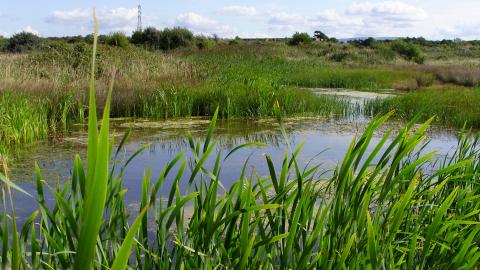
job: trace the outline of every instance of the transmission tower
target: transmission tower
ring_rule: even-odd
[[[141,5],[138,5],[138,13],[137,28],[136,30],[140,32],[142,31],[142,18]]]

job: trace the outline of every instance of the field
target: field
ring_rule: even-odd
[[[385,44],[368,47],[351,44],[316,44],[293,46],[271,42],[221,42],[210,48],[199,49],[190,47],[164,52],[132,46],[120,48],[96,44],[96,36],[93,44],[52,42],[49,48],[24,54],[2,54],[0,64],[0,139],[3,152],[46,138],[67,134],[73,124],[86,123],[88,131],[87,159],[75,157],[70,179],[53,185],[43,179],[40,166],[35,166],[36,194],[29,194],[9,178],[8,162],[2,160],[1,174],[3,211],[0,216],[1,258],[2,268],[19,269],[90,269],[193,269],[201,266],[206,269],[331,269],[351,268],[374,269],[478,269],[480,256],[479,186],[480,160],[479,137],[467,131],[458,132],[458,145],[448,156],[440,157],[434,152],[425,152],[427,131],[432,123],[443,126],[480,128],[480,91],[477,79],[478,65],[470,54],[441,45],[424,49],[423,66],[389,51]],[[123,180],[130,161],[148,148],[142,147],[123,163],[116,163],[131,135],[131,129],[115,144],[110,130],[112,117],[166,119],[205,115],[212,120],[203,140],[188,137],[188,147],[164,165],[160,178],[152,179],[149,167],[144,169],[140,200],[137,211],[128,210]],[[372,116],[367,126],[355,136],[342,160],[327,174],[320,164],[301,163],[302,145],[293,149],[283,123],[286,118],[294,116],[319,116],[335,119],[360,113]],[[287,145],[283,159],[277,164],[268,153],[264,161],[269,170],[268,176],[258,173],[245,156],[242,172],[230,188],[224,188],[221,171],[224,162],[246,148],[262,148],[264,143],[251,142],[238,145],[225,154],[214,134],[218,118],[275,118]],[[399,94],[390,98],[372,100],[364,104],[365,110],[340,97],[316,95],[305,88],[346,88],[376,92],[388,89]],[[15,196],[34,196],[39,208],[19,224],[13,200]],[[400,129],[390,129],[386,124],[393,117],[403,120]],[[478,45],[462,44],[475,52]],[[382,128],[382,136],[374,143],[374,138]],[[166,190],[169,195],[164,198],[158,194]],[[172,186],[165,186],[165,182],[173,179]],[[213,166],[207,166],[207,160],[213,160]]]

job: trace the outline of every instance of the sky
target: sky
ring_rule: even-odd
[[[31,32],[44,37],[52,36],[85,35],[92,32],[92,10],[95,9],[100,23],[100,32],[105,34],[120,31],[130,34],[137,27],[137,4],[142,5],[142,15],[143,27],[152,26],[158,28],[179,26],[188,28],[197,34],[210,35],[216,34],[221,37],[231,38],[237,36],[244,38],[287,37],[298,31],[312,33],[316,30],[322,31],[329,36],[340,38],[369,37],[417,37],[421,36],[431,39],[448,39],[459,38],[467,40],[480,39],[480,0],[370,0],[366,1],[360,0],[264,0],[260,1],[246,0],[242,1],[210,0],[144,1],[114,0],[97,1],[89,0],[50,0],[46,1],[32,0],[18,0],[14,1],[0,0],[5,2],[0,7],[0,35],[7,36],[23,31]]]

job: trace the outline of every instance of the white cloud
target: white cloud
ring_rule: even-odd
[[[297,14],[293,14],[284,12],[282,12],[271,15],[269,20],[269,24],[276,25],[292,25],[305,24],[308,20],[306,16],[301,15]]]
[[[396,21],[421,21],[426,19],[427,15],[426,11],[421,8],[410,5],[404,2],[398,1],[386,1],[382,2],[377,2],[373,3],[369,2],[361,2],[363,3],[356,2],[351,5],[347,10],[346,14],[351,15],[369,17],[381,20]]]
[[[230,32],[232,32],[232,28],[227,25],[222,25],[216,21],[207,17],[201,15],[193,12],[186,13],[178,15],[174,21],[174,25],[177,26],[185,27],[197,33],[202,34],[210,34],[229,35]]]
[[[480,23],[476,24],[461,24],[449,26],[439,27],[438,29],[439,35],[443,38],[451,39],[458,38],[462,37],[461,38],[469,40],[470,39],[478,39],[480,36]]]
[[[100,9],[96,11],[97,17],[98,17],[100,30],[106,32],[119,31],[123,31],[127,32],[132,31],[136,28],[137,18],[137,8],[127,8],[119,7],[121,8],[107,9]],[[93,11],[89,9],[73,9],[75,10],[59,11],[55,11],[44,20],[49,23],[63,25],[78,27],[84,31],[91,31],[93,18]]]
[[[26,32],[31,33],[37,35],[39,35],[39,32],[32,27],[33,26],[28,25],[17,31],[18,32]]]
[[[247,6],[242,6],[234,5],[232,6],[227,6],[217,11],[217,14],[221,15],[232,16],[254,16],[258,14],[260,14],[259,13],[255,7]]]
[[[271,26],[269,29],[287,32],[291,32],[291,28],[297,31],[306,31],[321,30],[325,32],[329,35],[340,37],[355,36],[375,36],[412,35],[416,34],[414,28],[417,24],[426,20],[427,14],[423,9],[410,5],[400,1],[386,1],[373,3],[368,2],[356,2],[352,4],[346,10],[324,10],[315,15],[305,15],[282,12],[270,15],[268,22]]]

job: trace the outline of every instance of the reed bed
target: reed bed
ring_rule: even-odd
[[[388,131],[375,146],[371,141],[376,131],[393,113],[374,118],[366,129],[353,140],[342,162],[335,168],[331,177],[325,177],[319,165],[311,164],[301,168],[297,161],[302,145],[295,149],[289,145],[282,162],[276,165],[267,153],[265,159],[271,175],[261,176],[251,169],[247,158],[237,181],[227,190],[222,184],[222,163],[240,149],[246,147],[261,147],[260,142],[240,145],[227,154],[218,149],[214,133],[218,113],[216,109],[205,139],[195,141],[189,135],[189,149],[194,157],[188,161],[183,151],[165,165],[159,179],[151,179],[148,167],[143,177],[139,211],[134,214],[126,209],[122,176],[131,160],[146,148],[140,149],[123,163],[115,162],[131,132],[126,133],[115,152],[109,133],[110,100],[113,82],[107,95],[101,126],[98,130],[93,74],[95,69],[93,61],[89,104],[87,161],[75,158],[71,180],[51,187],[42,178],[40,168],[36,167],[38,209],[19,228],[11,196],[28,196],[4,174],[0,174],[4,212],[0,215],[1,257],[2,268],[95,269],[199,269],[325,269],[354,268],[377,269],[478,268],[480,255],[479,177],[480,159],[479,139],[468,134],[461,136],[456,150],[446,157],[438,159],[435,154],[422,151],[425,140],[425,133],[432,119],[413,129],[416,118],[393,135],[393,131]],[[289,138],[282,128],[282,109],[277,102],[273,108],[287,143]],[[207,158],[216,160],[212,167],[204,165]],[[179,182],[189,183],[187,190],[180,190]],[[172,186],[164,186],[165,179],[174,179]],[[170,191],[167,198],[160,197],[160,191]],[[47,202],[45,194],[52,194],[55,200]]]
[[[424,120],[428,119],[430,116],[435,115],[435,121],[439,124],[461,128],[465,126],[476,128],[480,128],[480,109],[478,105],[480,101],[480,89],[472,88],[474,89],[449,87],[444,89],[431,89],[406,93],[395,97],[368,101],[365,105],[365,112],[370,115],[374,115],[380,113],[386,113],[392,110],[396,111],[395,117],[406,120],[418,115]]]

